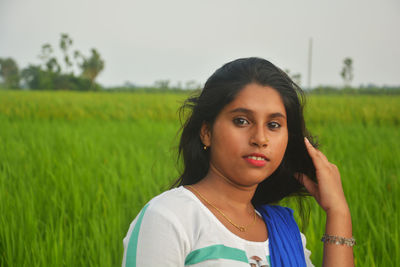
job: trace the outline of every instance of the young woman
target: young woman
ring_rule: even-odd
[[[173,188],[157,196],[147,203],[132,223],[124,240],[124,251],[123,266],[249,266],[313,266],[310,260],[310,253],[305,246],[305,237],[299,230],[293,218],[292,210],[272,204],[289,195],[303,195],[308,191],[317,201],[326,213],[326,229],[324,237],[324,266],[353,266],[353,240],[350,213],[342,188],[339,171],[325,156],[310,143],[306,137],[310,137],[305,127],[302,110],[303,94],[300,88],[281,70],[266,60],[258,58],[243,58],[225,64],[210,77],[199,95],[188,99],[180,111],[190,110],[190,114],[182,128],[179,150],[184,163],[184,171]]]

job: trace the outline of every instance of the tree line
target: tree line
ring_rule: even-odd
[[[90,51],[90,55],[86,56],[78,50],[72,51],[73,39],[67,34],[62,32],[59,42],[59,47],[63,57],[61,65],[59,60],[54,54],[54,48],[48,43],[43,44],[39,56],[41,63],[37,65],[31,64],[24,69],[20,70],[15,60],[11,58],[0,58],[0,78],[4,87],[11,89],[27,88],[35,90],[47,89],[58,90],[78,90],[82,91],[89,90],[98,90],[102,87],[95,80],[104,68],[105,64],[98,51],[94,47]],[[79,70],[76,75],[74,70]]]
[[[0,88],[13,89],[52,90],[59,90],[96,91],[102,89],[101,85],[96,82],[96,78],[104,69],[105,63],[100,54],[94,47],[90,51],[90,55],[86,56],[78,50],[72,50],[73,42],[72,38],[66,33],[61,33],[58,47],[62,56],[61,61],[56,57],[54,49],[52,45],[48,43],[43,44],[38,56],[42,64],[29,64],[27,67],[20,70],[15,60],[10,57],[6,58],[0,58]],[[349,57],[344,58],[342,68],[339,74],[343,80],[343,87],[321,86],[317,86],[312,89],[306,88],[307,92],[321,94],[334,94],[338,93],[353,94],[400,94],[400,86],[379,86],[373,85],[361,86],[358,88],[351,87],[351,83],[354,77],[353,60]],[[151,87],[143,86],[139,87],[129,82],[117,87],[107,88],[107,91],[140,91],[155,92],[168,90],[178,92],[188,90],[198,90],[203,86],[192,80],[183,85],[180,81],[175,85],[171,85],[169,80],[158,80]],[[291,73],[287,68],[284,70],[296,84],[301,85],[301,73]]]

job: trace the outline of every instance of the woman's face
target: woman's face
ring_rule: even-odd
[[[204,123],[201,130],[201,138],[205,146],[209,146],[210,151],[210,163],[217,171],[210,167],[210,172],[215,172],[214,175],[221,175],[228,179],[233,183],[242,186],[251,187],[260,183],[274,172],[282,161],[288,141],[288,134],[286,114],[285,108],[280,95],[276,90],[268,86],[264,86],[253,83],[247,85],[241,90],[233,101],[224,107],[217,117],[211,129]]]

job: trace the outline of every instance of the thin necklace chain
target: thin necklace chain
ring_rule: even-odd
[[[254,217],[253,222],[248,225],[244,226],[241,226],[236,224],[229,218],[219,209],[208,201],[203,195],[199,193],[200,192],[193,187],[194,186],[188,185],[186,186],[189,187],[193,189],[204,201],[218,211],[226,220],[240,231],[242,232],[246,232],[247,228],[248,228],[254,224],[255,224],[256,220],[256,213],[254,210]]]

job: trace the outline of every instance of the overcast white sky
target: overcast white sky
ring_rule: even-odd
[[[60,33],[68,33],[74,41],[74,48],[88,55],[90,47],[96,47],[107,65],[97,80],[105,86],[120,85],[127,81],[142,85],[152,85],[156,80],[169,79],[173,83],[193,80],[202,83],[221,65],[238,57],[258,56],[268,59],[280,67],[302,75],[302,85],[307,85],[307,56],[309,38],[313,39],[312,85],[342,85],[342,80],[339,74],[344,57],[351,57],[354,62],[354,85],[373,83],[380,85],[400,85],[400,0],[273,0],[108,0],[0,0],[0,57],[13,57],[21,68],[31,63],[39,63],[38,55],[42,44],[48,42],[58,47]]]

